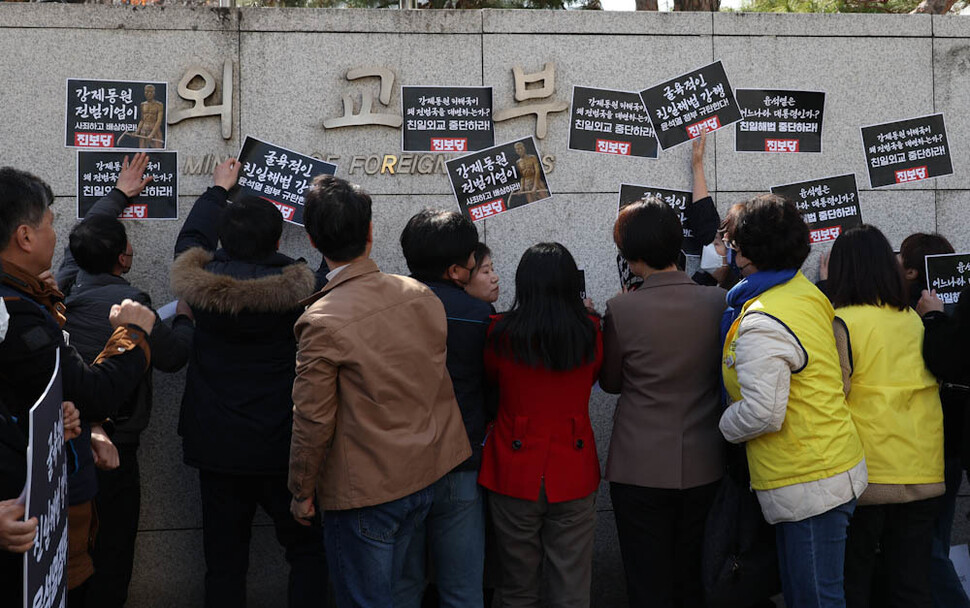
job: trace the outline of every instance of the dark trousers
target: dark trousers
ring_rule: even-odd
[[[848,608],[868,608],[875,605],[871,599],[874,570],[878,560],[882,570],[879,608],[928,608],[932,606],[932,595],[930,587],[930,568],[935,519],[941,507],[942,497],[907,503],[863,506],[857,507],[849,525],[845,559],[845,586],[846,604]]]
[[[92,552],[95,572],[88,582],[85,594],[87,605],[103,608],[121,608],[125,603],[132,574],[140,507],[140,476],[137,455],[137,445],[116,444],[119,453],[120,467],[111,471],[98,470],[98,492],[95,503],[99,519],[99,529]]]
[[[246,606],[246,578],[249,562],[249,547],[251,528],[257,505],[261,506],[274,522],[277,539],[285,549],[285,557],[290,567],[288,607],[325,606],[328,578],[322,531],[318,516],[311,527],[298,524],[289,511],[291,496],[287,488],[287,475],[229,475],[200,470],[204,550],[207,570],[205,577],[205,606],[209,608],[224,607],[238,608]]]
[[[701,560],[706,518],[714,499],[719,482],[683,490],[651,488],[611,482],[610,489],[623,564],[625,570],[630,608],[638,608],[646,606],[661,608],[686,607],[704,607],[704,601],[701,574]]]

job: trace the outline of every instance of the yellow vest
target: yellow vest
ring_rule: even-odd
[[[937,381],[926,368],[922,355],[924,330],[920,317],[911,308],[903,311],[890,307],[864,306],[849,306],[838,309],[837,314],[845,323],[849,332],[853,369],[848,405],[864,447],[870,483],[891,484],[922,484],[943,482],[944,454],[942,409]]]
[[[747,442],[747,454],[752,486],[755,490],[769,490],[828,478],[847,471],[860,463],[864,456],[863,447],[849,412],[843,390],[840,362],[832,327],[834,311],[828,299],[799,272],[790,281],[774,287],[747,302],[728,332],[723,353],[722,369],[725,386],[733,403],[742,398],[736,370],[736,337],[738,326],[747,314],[764,313],[781,322],[798,340],[807,354],[807,363],[803,368],[792,372],[785,419],[779,431],[762,435]]]

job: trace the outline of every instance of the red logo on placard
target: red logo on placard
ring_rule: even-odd
[[[270,202],[279,210],[282,215],[284,220],[291,221],[295,214],[295,207],[294,207],[277,202],[277,201],[263,197],[261,197]]]
[[[501,197],[474,207],[469,207],[468,211],[473,221],[477,221],[506,211],[507,210],[503,199]]]
[[[596,142],[596,151],[602,153],[621,155],[630,155],[632,146],[629,142],[615,141],[611,140],[597,139]]]
[[[717,116],[715,115],[686,127],[689,138],[693,139],[694,138],[699,137],[702,132],[710,132],[719,129],[721,125]]]
[[[795,139],[765,139],[765,152],[799,152],[799,140]]]
[[[75,146],[82,147],[99,147],[106,148],[114,146],[114,134],[84,133],[79,132],[75,134]]]
[[[468,151],[467,138],[431,138],[431,149],[435,152],[451,152]]]
[[[928,170],[926,166],[923,166],[914,168],[895,171],[895,175],[896,183],[903,183],[922,180],[928,178]]]
[[[120,217],[123,219],[145,219],[148,215],[148,208],[147,204],[133,204],[126,207],[123,211]]]
[[[810,237],[811,243],[819,243],[833,241],[838,238],[841,232],[841,226],[833,226],[831,227],[823,228],[810,231]]]

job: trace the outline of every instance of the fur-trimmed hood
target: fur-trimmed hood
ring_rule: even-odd
[[[204,267],[215,258],[211,251],[198,247],[185,251],[174,261],[171,271],[171,285],[173,293],[191,306],[218,313],[235,315],[244,311],[255,312],[288,312],[300,308],[300,301],[311,295],[315,290],[315,276],[305,263],[296,263],[283,267],[279,274],[249,279],[241,279],[208,271]]]

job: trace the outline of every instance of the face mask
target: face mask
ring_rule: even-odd
[[[726,258],[727,263],[732,273],[736,276],[741,276],[741,269],[736,262],[735,251],[728,248]]]
[[[709,244],[703,247],[700,262],[700,270],[710,274],[724,266],[724,259],[717,251],[713,244]]]
[[[5,305],[4,300],[0,299],[0,342],[4,339],[8,328],[9,320],[9,314]]]

